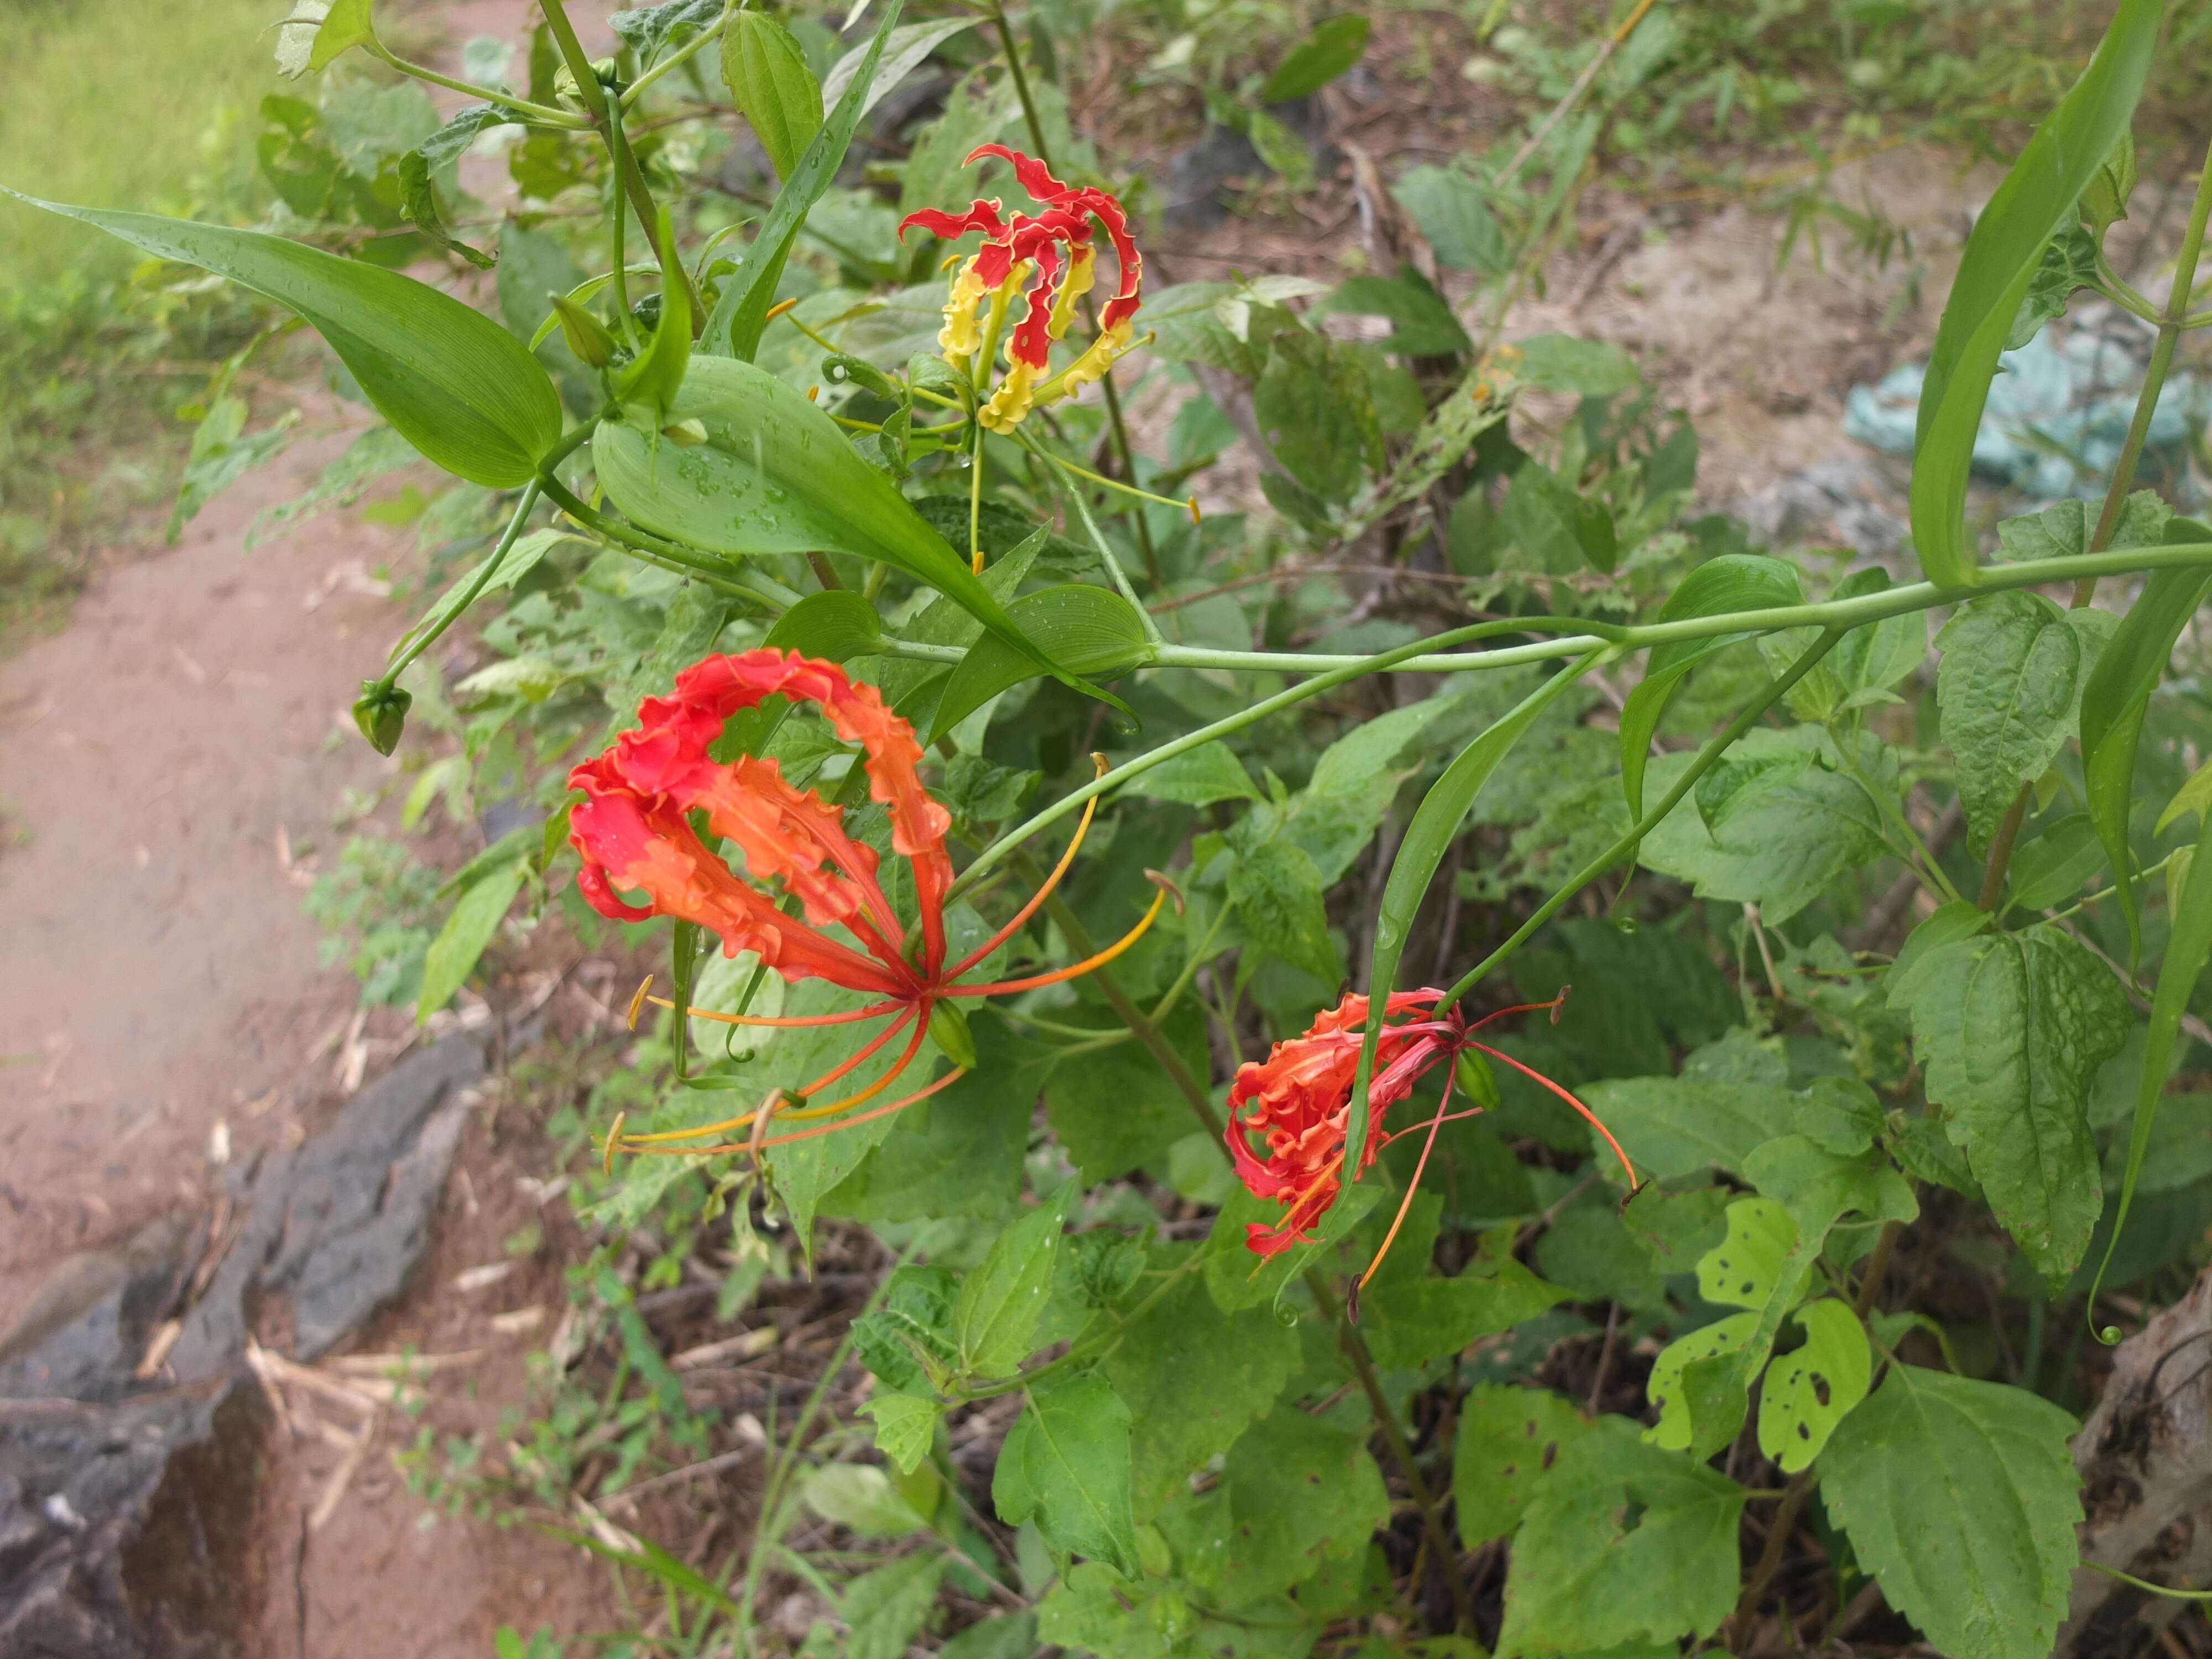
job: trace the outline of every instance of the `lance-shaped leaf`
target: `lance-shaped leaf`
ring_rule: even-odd
[[[626,409],[634,405],[645,412],[646,419],[658,418],[674,401],[683,386],[692,349],[690,289],[681,264],[669,209],[664,204],[658,212],[659,244],[661,251],[662,275],[659,314],[653,338],[637,358],[621,371],[614,384],[617,398]]]
[[[2083,690],[2081,703],[2081,739],[2090,816],[2112,868],[2133,951],[2140,954],[2140,925],[2129,831],[2136,760],[2141,729],[2151,696],[2165,674],[2180,631],[2212,592],[2212,572],[2187,568],[2154,572],[2099,658]],[[2212,542],[2212,530],[2196,521],[2175,519],[2167,526],[2165,539],[2170,545]]]
[[[158,258],[201,266],[289,307],[314,326],[342,359],[380,413],[426,458],[471,483],[501,488],[525,483],[562,436],[559,394],[544,369],[507,331],[458,301],[401,274],[345,259],[266,234],[143,214],[106,211],[46,202],[10,191],[21,201],[94,225]]]
[[[728,556],[825,550],[844,552],[890,565],[942,591],[1015,653],[1086,695],[1122,706],[1059,665],[1033,643],[969,568],[884,477],[866,463],[830,418],[795,389],[748,362],[694,355],[678,389],[655,419],[663,425],[696,420],[707,441],[682,446],[626,418],[608,418],[596,428],[593,462],[610,500],[637,525],[673,541]]]
[[[721,62],[724,77],[739,112],[746,117],[779,179],[787,180],[823,123],[823,95],[795,38],[763,11],[746,9],[732,13],[725,29]]]
[[[1802,605],[1802,594],[1796,568],[1783,560],[1748,554],[1721,556],[1693,570],[1663,603],[1656,621],[1663,623]],[[1726,634],[1661,644],[1651,650],[1644,678],[1626,700],[1619,725],[1623,787],[1632,817],[1642,815],[1644,783],[1651,738],[1688,672],[1699,663],[1749,635]]]
[[[833,112],[816,132],[784,182],[773,206],[733,272],[725,283],[700,339],[700,350],[750,361],[755,354],[789,253],[808,212],[833,183],[866,106],[868,94],[901,9],[902,0],[891,0],[866,55]]]
[[[2039,126],[1975,222],[1933,346],[1918,408],[1911,499],[1912,537],[1925,574],[1942,586],[1966,586],[1975,579],[1975,560],[1964,515],[1976,434],[1997,363],[2049,241],[2073,215],[2075,205],[2129,127],[2153,58],[2164,9],[2163,0],[2122,0],[2096,54],[2050,118]]]
[[[2139,1182],[2173,1057],[2182,1019],[2212,950],[2212,813],[2207,813],[2191,862],[2191,877],[2172,915],[2166,951],[2155,989],[2139,1075],[2134,1118],[2121,1194],[2092,1298],[2111,1262]]]
[[[1407,830],[1391,868],[1378,912],[1369,981],[1375,997],[1384,1000],[1395,988],[1399,967],[1417,913],[1452,842],[1458,837],[1478,794],[1516,744],[1548,705],[1595,662],[1595,655],[1550,678],[1464,749],[1424,798]],[[1381,1038],[1382,1021],[1373,1019],[1367,1026],[1351,1098],[1364,1103]],[[1355,1172],[1361,1169],[1368,1129],[1368,1112],[1356,1109],[1348,1114],[1343,1168]]]

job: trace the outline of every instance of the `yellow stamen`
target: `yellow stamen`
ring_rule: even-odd
[[[945,974],[945,981],[954,981],[975,967],[1024,927],[1050,896],[1071,866],[1091,823],[1099,800],[1095,795],[1085,803],[1076,832],[1047,879],[1010,922],[1000,929],[984,944]],[[1105,755],[1095,753],[1091,756],[1098,776],[1103,776],[1110,765]]]
[[[1042,975],[977,987],[952,987],[944,994],[951,997],[976,997],[1012,994],[1062,982],[1106,965],[1133,946],[1155,922],[1169,896],[1168,888],[1163,885],[1142,920],[1126,935],[1112,945],[1079,963]]]

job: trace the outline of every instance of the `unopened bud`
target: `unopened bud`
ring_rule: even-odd
[[[973,1036],[963,1012],[951,1000],[940,1000],[932,1006],[929,1019],[929,1032],[940,1052],[963,1069],[974,1070],[979,1063]]]
[[[413,700],[410,693],[385,681],[364,681],[362,694],[354,703],[352,711],[358,728],[374,750],[387,757],[393,752],[403,732],[405,717]]]
[[[592,368],[605,368],[613,360],[617,343],[607,329],[586,309],[558,293],[549,293],[548,297],[561,325],[563,337],[570,350],[578,359]]]
[[[1501,1098],[1494,1074],[1486,1056],[1478,1049],[1467,1048],[1460,1049],[1454,1060],[1454,1075],[1456,1086],[1482,1109],[1493,1109],[1500,1104]]]

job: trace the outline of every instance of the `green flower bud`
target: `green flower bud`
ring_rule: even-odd
[[[352,711],[358,727],[368,742],[381,755],[391,756],[403,732],[405,716],[412,703],[411,693],[383,681],[364,681],[362,694],[354,703]]]
[[[929,1031],[939,1049],[961,1068],[972,1070],[978,1066],[978,1054],[964,1012],[951,1000],[940,1000],[932,1006],[929,1021]]]
[[[1500,1095],[1494,1074],[1486,1057],[1479,1050],[1468,1048],[1461,1049],[1455,1057],[1454,1068],[1456,1086],[1479,1107],[1495,1109],[1500,1103]]]
[[[613,359],[617,347],[613,336],[590,312],[559,293],[549,292],[548,298],[560,322],[564,339],[572,353],[581,362],[594,368],[605,368]]]

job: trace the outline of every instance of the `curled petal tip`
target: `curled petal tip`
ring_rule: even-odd
[[[1178,916],[1186,915],[1186,902],[1178,884],[1164,872],[1147,867],[1144,872],[1145,877],[1172,898]]]

